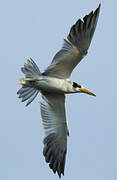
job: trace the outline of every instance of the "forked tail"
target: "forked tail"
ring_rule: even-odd
[[[28,100],[26,106],[28,106],[35,98],[39,92],[39,90],[35,89],[33,85],[38,79],[40,75],[41,74],[39,69],[35,62],[30,58],[30,59],[26,61],[28,62],[23,65],[25,66],[21,68],[21,70],[25,75],[25,77],[20,79],[19,82],[19,84],[23,85],[22,86],[17,93],[19,96],[19,98],[22,98],[22,102],[26,101],[27,100]]]

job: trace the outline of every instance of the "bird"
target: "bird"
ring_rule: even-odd
[[[59,178],[61,178],[61,175],[64,175],[64,171],[66,158],[67,148],[67,139],[69,135],[69,131],[68,124],[66,119],[65,102],[65,98],[67,94],[80,93],[85,93],[93,96],[97,96],[88,90],[82,85],[76,82],[71,82],[70,78],[71,74],[74,69],[87,54],[93,36],[95,31],[99,15],[101,3],[94,12],[92,11],[82,19],[78,19],[78,21],[72,26],[68,35],[64,40],[62,48],[57,52],[52,61],[50,65],[41,73],[38,67],[32,58],[28,59],[27,61],[21,69],[21,70],[25,77],[19,79],[19,83],[21,86],[17,93],[22,100],[22,102],[27,101],[26,106],[28,106],[35,98],[40,91],[41,96],[40,109],[45,135],[43,142],[44,146],[43,150],[43,154],[47,163],[48,163],[50,168],[53,172],[58,174]]]

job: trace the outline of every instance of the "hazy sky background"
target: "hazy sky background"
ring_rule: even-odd
[[[96,0],[58,0],[60,1],[52,0],[49,1],[45,0],[9,0],[0,0],[0,77],[1,81],[0,90],[0,173],[0,180],[38,180],[42,179],[57,180],[58,176],[53,174],[46,163],[42,154],[44,133],[41,121],[39,102],[41,100],[40,96],[27,108],[17,97],[16,91],[21,87],[18,84],[18,80],[22,75],[20,68],[28,58],[33,57],[42,72],[50,63],[56,52],[61,48],[63,40],[67,35],[71,26],[75,23],[78,18],[81,18],[91,11],[96,9],[100,1]],[[96,98],[85,94],[76,94],[67,96],[66,105],[67,117],[69,125],[70,135],[68,139],[68,151],[66,160],[65,175],[62,179],[67,180],[75,179],[82,180],[104,180],[117,179],[117,54],[117,18],[117,5],[116,1],[101,1],[101,10],[99,19],[95,33],[87,56],[78,66],[72,74],[72,80],[78,82],[96,94]]]

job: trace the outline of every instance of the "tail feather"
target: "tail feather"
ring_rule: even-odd
[[[17,94],[21,94],[29,90],[31,88],[24,85],[21,86],[23,87],[19,89],[17,93]]]
[[[22,86],[17,93],[22,100],[23,103],[25,101],[28,100],[26,106],[28,106],[35,98],[38,94],[39,92],[40,91],[33,86],[33,85],[38,79],[40,75],[41,74],[39,69],[35,62],[31,59],[27,60],[27,63],[24,64],[24,67],[21,68],[21,71],[24,73],[25,77],[20,79],[19,82],[19,84],[23,85]]]
[[[25,97],[32,92],[32,88],[28,88],[26,92],[25,90],[24,92],[19,94],[19,98],[24,98]]]
[[[26,101],[27,100],[32,96],[35,94],[36,90],[35,89],[31,89],[33,90],[25,96],[23,97],[22,98],[22,102]]]
[[[31,59],[27,60],[28,64],[30,64],[33,68],[34,71],[40,74],[40,71],[38,67],[34,61],[30,58]]]
[[[27,106],[34,100],[37,95],[38,95],[39,91],[36,91],[34,95],[32,96],[31,97],[28,101],[26,105]]]
[[[39,91],[33,88],[27,87],[23,88],[25,87],[23,87],[16,93],[20,96],[18,97],[22,99],[22,102],[26,102],[24,101],[28,100],[26,104],[27,107],[33,100],[34,100],[37,95],[38,95]]]
[[[26,78],[36,78],[37,77],[38,78],[40,74],[41,74],[39,69],[36,64],[32,59],[28,59],[27,61],[28,62],[23,65],[25,66],[21,68],[21,70],[25,75]]]

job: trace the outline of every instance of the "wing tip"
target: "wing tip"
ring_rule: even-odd
[[[79,52],[83,52],[83,55],[85,51],[86,52],[89,47],[95,30],[97,23],[99,15],[101,4],[102,3],[100,3],[96,10],[94,12],[92,11],[87,15],[83,17],[83,20],[79,19],[78,20],[71,28],[69,33],[67,37],[68,40],[75,46],[81,51]]]
[[[45,161],[50,164],[49,165],[50,169],[52,169],[54,174],[57,172],[57,173],[60,179],[61,177],[61,173],[64,176],[65,161],[66,157],[66,150],[64,151],[65,150],[61,150],[61,148],[59,144],[57,142],[56,138],[57,138],[55,133],[52,133],[46,137],[43,142],[44,144],[43,154],[45,158]]]
[[[98,9],[100,9],[101,5],[101,3],[99,3]]]
[[[99,7],[95,10],[94,14],[97,13],[99,15],[101,4],[100,2],[98,6]]]

